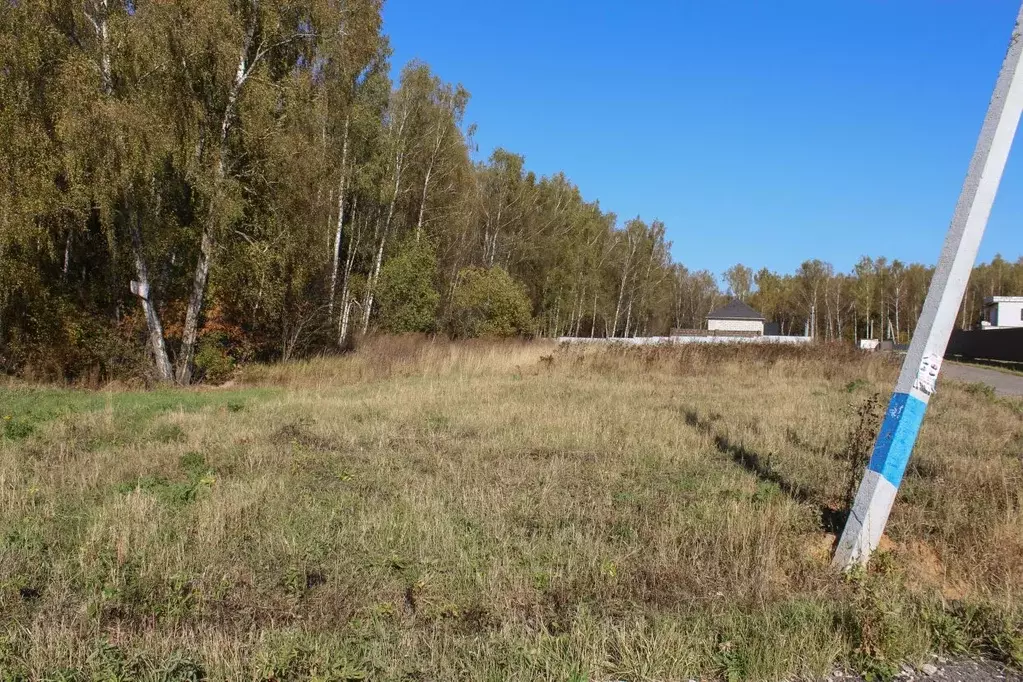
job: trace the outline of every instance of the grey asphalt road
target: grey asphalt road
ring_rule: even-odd
[[[997,370],[952,362],[945,362],[942,368],[941,373],[943,379],[971,383],[982,383],[992,387],[998,396],[1023,396],[1023,375],[1014,374]]]
[[[990,661],[981,660],[949,661],[939,660],[934,664],[928,664],[919,669],[903,666],[902,672],[895,677],[895,682],[1023,682],[1023,678],[1019,671],[1007,668],[1003,665]],[[827,678],[825,682],[865,682],[864,678],[857,674],[838,671]]]

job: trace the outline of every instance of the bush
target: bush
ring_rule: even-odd
[[[7,337],[0,340],[0,372],[9,372],[31,380],[65,382],[95,386],[111,380],[133,379],[148,376],[151,364],[146,357],[146,346],[138,343],[139,337],[129,315],[118,325],[88,313],[66,298],[42,296],[23,314],[14,328],[6,329]]]
[[[227,350],[226,345],[227,339],[223,332],[213,332],[204,335],[200,340],[194,360],[197,378],[212,384],[219,384],[229,380],[234,368],[234,360]]]
[[[436,325],[436,312],[440,297],[434,286],[437,268],[434,248],[425,238],[417,242],[409,240],[400,247],[398,253],[387,261],[381,269],[378,298],[380,307],[380,323],[383,329],[392,333],[434,332]]]
[[[494,267],[489,270],[470,266],[460,272],[452,303],[451,322],[453,335],[464,337],[508,337],[529,332],[532,323],[531,304],[524,286],[513,278],[501,267]]]

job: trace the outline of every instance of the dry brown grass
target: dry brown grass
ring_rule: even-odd
[[[767,679],[822,675],[839,663],[885,676],[896,662],[920,660],[929,650],[1020,657],[1022,427],[1021,405],[949,383],[936,396],[890,526],[890,542],[867,573],[841,577],[827,567],[830,548],[848,490],[860,406],[892,385],[897,368],[879,356],[864,357],[839,347],[787,348],[559,349],[549,344],[458,344],[420,339],[379,339],[346,357],[247,369],[232,388],[214,391],[82,393],[0,387],[0,417],[11,416],[0,444],[0,671],[39,679],[69,670],[83,679],[259,679],[682,680],[694,678]]]
[[[375,382],[404,377],[448,376],[462,378],[481,376],[506,375],[533,367],[545,353],[550,355],[555,348],[554,344],[537,342],[471,340],[456,342],[440,337],[407,335],[377,337],[361,343],[358,351],[339,356],[329,356],[282,364],[248,366],[240,372],[233,385],[275,386],[316,391],[350,384]]]

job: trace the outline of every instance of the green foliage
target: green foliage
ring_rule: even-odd
[[[0,682],[19,682],[31,679],[44,679],[51,682],[85,682],[89,681],[118,682],[132,682],[138,680],[157,680],[161,682],[202,682],[208,678],[205,667],[188,656],[176,652],[163,659],[136,652],[130,652],[105,640],[100,640],[86,658],[82,668],[55,668],[43,677],[29,676],[27,667],[14,662],[5,660],[0,642]]]
[[[348,660],[342,652],[334,652],[299,643],[288,645],[282,645],[279,649],[268,652],[258,664],[260,680],[315,680],[327,682],[360,682],[371,677],[361,666]]]
[[[749,664],[742,650],[737,650],[733,642],[727,641],[720,644],[715,658],[720,676],[727,682],[741,682],[749,677]]]
[[[191,452],[181,457],[179,464],[185,475],[187,480],[169,480],[161,476],[144,476],[132,482],[122,484],[117,487],[118,493],[127,494],[139,490],[152,495],[166,504],[173,506],[181,506],[194,502],[199,494],[214,484],[216,475],[208,466],[202,453]]]
[[[452,332],[457,336],[473,338],[478,337],[508,337],[529,332],[531,325],[531,305],[523,285],[515,280],[502,267],[493,267],[488,270],[472,267],[461,271],[453,299],[451,317]]]
[[[20,440],[26,438],[32,434],[35,428],[33,423],[26,419],[20,418],[16,418],[11,415],[2,415],[3,436],[8,439],[13,440]]]
[[[869,386],[869,382],[866,380],[861,378],[857,378],[848,382],[844,388],[845,392],[850,394],[854,393],[863,388]]]
[[[148,372],[143,348],[130,333],[130,329],[119,329],[90,314],[63,297],[53,297],[40,292],[38,298],[25,302],[25,314],[20,317],[19,325],[8,330],[11,334],[6,345],[0,336],[0,370],[14,371],[28,378],[46,381],[71,381],[92,385],[111,380],[146,376]],[[5,330],[0,326],[0,334]]]
[[[437,270],[437,261],[434,249],[426,238],[417,241],[410,239],[403,243],[396,254],[385,263],[381,271],[379,284],[380,324],[384,330],[393,333],[430,332],[436,329],[436,314],[440,296],[434,286]]]
[[[955,603],[950,608],[936,609],[924,613],[925,620],[931,631],[933,645],[941,652],[952,656],[963,657],[980,651],[987,657],[1018,667],[1023,663],[1023,626],[1017,618],[990,604]]]
[[[106,413],[121,429],[110,436],[82,429],[82,436],[97,444],[102,438],[112,438],[119,442],[129,439],[149,438],[163,443],[180,442],[186,437],[179,426],[163,423],[157,424],[151,429],[145,429],[147,423],[168,412],[192,413],[205,409],[224,410],[228,412],[239,412],[250,402],[264,399],[274,392],[263,389],[252,389],[236,391],[194,392],[178,390],[121,392],[111,393],[61,389],[34,389],[0,388],[0,439],[23,440],[50,422],[73,418],[78,413]]]
[[[543,178],[528,170],[523,156],[499,147],[484,163],[472,160],[472,128],[464,121],[470,93],[442,79],[425,63],[413,60],[392,83],[389,41],[383,33],[380,1],[264,0],[258,3],[160,2],[61,2],[0,2],[0,371],[29,378],[94,385],[127,378],[163,381],[171,359],[178,361],[177,381],[223,382],[238,362],[298,357],[353,348],[353,338],[375,326],[394,333],[438,331],[438,308],[451,332],[465,336],[543,335],[626,336],[667,334],[671,328],[699,328],[722,297],[716,272],[691,271],[671,258],[666,225],[637,218],[621,223],[559,172]],[[787,275],[737,265],[726,272],[729,289],[781,325],[784,333],[801,333],[813,309],[819,337],[850,339],[868,334],[905,341],[914,327],[932,270],[926,266],[865,257],[847,275],[816,259]],[[985,295],[1023,293],[1023,262],[998,257],[976,269],[959,318],[966,324],[977,321]],[[146,281],[147,298],[134,295],[130,283]]]
[[[993,400],[997,397],[994,388],[986,384],[973,382],[965,385],[964,388],[969,394]]]
[[[225,347],[225,338],[223,333],[216,332],[211,334],[204,335],[200,342],[198,351],[195,358],[195,366],[200,378],[211,384],[221,384],[229,379],[234,369],[234,360]]]
[[[748,299],[752,290],[754,275],[752,269],[741,264],[737,264],[724,273],[724,278],[728,285],[728,294],[733,297],[744,301]]]

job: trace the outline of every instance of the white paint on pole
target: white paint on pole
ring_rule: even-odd
[[[920,428],[930,397],[934,392],[943,357],[971,274],[1023,109],[1023,76],[1019,70],[1023,48],[1023,9],[1022,5],[1013,34],[950,227],[904,364],[875,445],[872,456],[835,554],[833,565],[843,568],[866,563],[872,551],[878,546]]]

